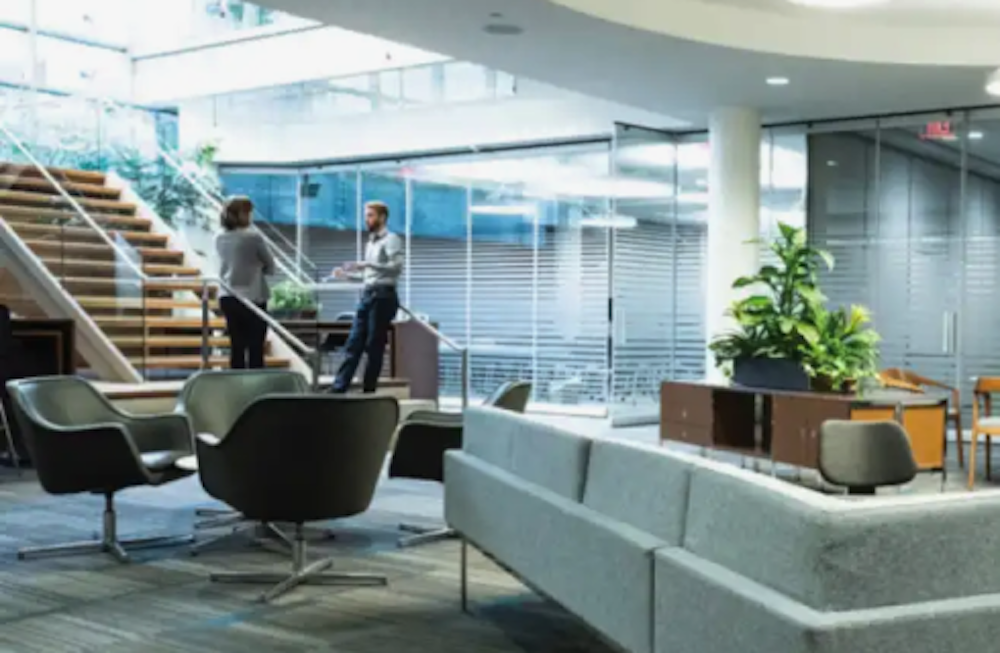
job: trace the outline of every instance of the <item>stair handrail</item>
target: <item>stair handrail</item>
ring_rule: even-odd
[[[165,285],[185,285],[194,281],[201,282],[200,298],[201,302],[202,369],[208,369],[211,349],[209,339],[211,312],[211,294],[208,288],[215,286],[225,291],[240,302],[266,324],[295,350],[300,355],[309,362],[311,370],[311,385],[314,391],[320,388],[320,372],[322,360],[322,353],[318,348],[310,347],[292,333],[274,317],[258,306],[240,295],[219,276],[201,276],[196,278],[175,277],[171,278],[157,278],[157,283]]]
[[[217,212],[221,212],[225,198],[207,187],[167,150],[157,141],[155,145],[158,155],[162,158],[196,190],[204,199],[210,203]],[[295,267],[295,263],[290,256],[275,243],[272,238],[256,225],[250,225],[253,230],[260,233],[271,250],[276,253],[279,259],[279,266],[285,275],[295,280],[300,285],[305,285],[300,275],[292,273],[285,265]],[[115,110],[119,109],[128,110],[124,105],[110,98],[101,98],[100,103]],[[303,262],[307,263],[313,270],[319,270],[318,265],[300,253]],[[288,245],[295,248],[295,244],[282,235]]]
[[[426,331],[432,335],[440,342],[460,354],[461,392],[461,406],[463,410],[468,407],[469,399],[469,348],[458,343],[444,334],[429,322],[418,315],[405,305],[400,304],[399,308],[414,322],[419,325]]]
[[[135,274],[137,279],[143,283],[153,279],[140,268],[122,248],[89,214],[82,206],[32,153],[20,139],[9,129],[4,121],[0,118],[0,131],[31,163],[85,222],[94,229],[110,248],[123,259],[125,263]],[[203,308],[203,364],[207,364],[205,357],[209,351],[206,347],[208,327],[207,317],[204,312],[208,310],[207,283],[215,283],[237,298],[253,312],[265,322],[303,356],[308,357],[315,354],[318,350],[311,348],[286,329],[278,321],[255,305],[241,297],[227,284],[220,277],[188,277],[156,278],[157,284],[188,284],[193,280],[202,282],[203,286],[202,300]],[[313,384],[318,387],[319,380],[314,361]]]
[[[135,273],[137,277],[145,281],[149,278],[145,273],[120,246],[89,214],[82,206],[32,153],[25,145],[8,127],[4,121],[0,118],[0,131],[28,160],[56,190],[59,194],[88,225],[97,232],[100,236],[112,249],[115,253],[121,256],[127,266]]]

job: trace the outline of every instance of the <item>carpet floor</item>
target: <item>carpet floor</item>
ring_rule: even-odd
[[[104,554],[17,561],[18,548],[92,538],[100,526],[103,501],[95,496],[52,497],[44,494],[28,472],[22,477],[0,469],[0,653],[253,653],[257,652],[428,653],[610,653],[610,649],[561,609],[539,598],[477,553],[470,554],[470,615],[459,607],[459,544],[450,541],[411,549],[397,549],[398,522],[416,517],[432,524],[441,511],[440,490],[414,483],[383,480],[372,510],[358,518],[325,524],[336,536],[310,547],[312,557],[334,556],[337,570],[385,574],[389,580],[388,588],[302,587],[266,606],[255,601],[263,587],[210,583],[211,571],[286,571],[289,558],[235,540],[193,557],[186,547],[136,552],[131,563],[122,565]],[[215,507],[193,479],[189,479],[159,489],[139,489],[121,493],[118,503],[121,537],[192,533],[195,507]]]

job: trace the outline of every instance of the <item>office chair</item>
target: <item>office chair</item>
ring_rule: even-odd
[[[20,559],[63,553],[72,554],[96,552],[108,553],[121,562],[129,561],[127,549],[177,545],[192,542],[191,535],[123,540],[118,537],[114,497],[118,491],[135,486],[159,486],[188,476],[192,473],[178,468],[178,461],[193,454],[191,433],[188,421],[179,415],[133,416],[119,411],[99,392],[84,380],[76,377],[47,377],[8,382],[14,415],[42,487],[52,495],[91,493],[104,495],[105,505],[102,534],[99,540],[22,549],[17,553]]]
[[[389,477],[431,481],[444,483],[444,456],[446,451],[461,448],[463,439],[463,415],[459,413],[449,413],[422,410],[413,412],[398,428],[389,469]],[[520,381],[504,383],[485,400],[483,405],[523,413],[531,395],[532,383]],[[400,529],[413,535],[401,539],[398,544],[402,548],[454,538],[454,531],[446,526],[433,528],[409,524],[401,524]]]
[[[345,518],[365,512],[371,503],[398,418],[398,404],[393,397],[318,395],[314,396],[274,395],[255,400],[238,419],[229,436],[222,440],[199,437],[199,454],[202,473],[224,501],[249,519],[263,523],[282,522],[295,524],[291,573],[214,573],[211,581],[239,583],[278,583],[260,597],[267,602],[302,584],[384,585],[388,581],[382,576],[325,572],[334,562],[329,558],[308,564],[304,526],[307,522]]]

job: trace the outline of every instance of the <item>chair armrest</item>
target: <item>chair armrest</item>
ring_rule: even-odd
[[[184,451],[194,453],[193,436],[189,420],[186,416],[172,413],[159,415],[147,416],[130,415],[124,419],[124,425],[139,451],[143,453],[154,451]]]
[[[390,478],[406,478],[439,481],[443,481],[444,455],[446,451],[462,448],[463,430],[461,422],[448,424],[434,421],[436,418],[426,421],[407,421],[398,428],[396,444],[391,457],[388,473]]]
[[[437,411],[425,410],[416,410],[407,416],[400,426],[400,428],[413,424],[420,424],[432,426],[439,426],[443,428],[461,428],[464,422],[464,417],[462,413],[449,413]]]
[[[210,433],[198,433],[196,436],[198,444],[202,444],[209,447],[216,448],[220,446],[224,440],[215,435]]]
[[[59,427],[49,423],[44,426],[47,430],[59,433],[60,445],[56,451],[55,464],[76,468],[75,476],[77,482],[84,480],[83,485],[76,491],[88,491],[102,483],[114,486],[124,487],[150,483],[153,477],[142,460],[140,451],[124,426],[118,423],[108,423],[89,425],[85,427]],[[88,482],[86,476],[95,480]]]

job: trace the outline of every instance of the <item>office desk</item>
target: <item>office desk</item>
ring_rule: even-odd
[[[944,466],[947,406],[948,398],[885,390],[878,390],[861,395],[825,393],[792,392],[695,382],[664,382],[661,387],[661,439],[770,459],[777,462],[815,469],[818,465],[820,427],[826,420],[899,421],[907,431],[918,466],[923,470],[941,470]]]
[[[409,382],[411,399],[439,400],[439,343],[436,337],[414,321],[395,321],[390,327],[387,342],[387,349],[381,377],[404,379]],[[309,346],[321,347],[328,351],[344,348],[352,325],[351,321],[281,320],[282,325]]]

